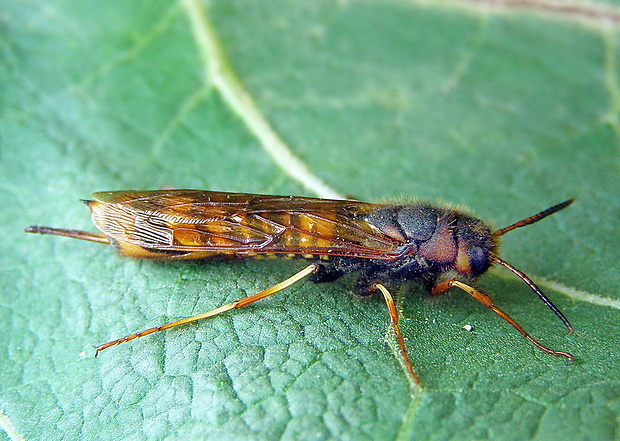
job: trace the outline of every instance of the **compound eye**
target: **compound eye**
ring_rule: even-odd
[[[483,273],[489,267],[488,255],[487,251],[483,247],[479,246],[473,246],[469,249],[468,253],[470,261],[470,266],[472,273],[478,275]]]

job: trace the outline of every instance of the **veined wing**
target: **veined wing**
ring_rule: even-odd
[[[194,259],[220,255],[243,258],[259,255],[299,255],[305,257],[315,256],[319,257],[342,256],[388,260],[394,259],[401,255],[403,242],[386,235],[363,219],[382,205],[346,200],[330,200],[301,197],[260,195],[189,190],[163,190],[159,191],[127,191],[94,193],[94,201],[89,201],[95,225],[117,245],[120,253],[141,257],[157,257],[156,252],[164,253],[168,259],[173,253],[177,258]],[[136,247],[140,247],[148,253],[139,254]]]

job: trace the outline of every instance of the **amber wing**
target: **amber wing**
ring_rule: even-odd
[[[326,258],[340,256],[385,260],[393,260],[401,255],[403,243],[383,233],[363,219],[370,213],[384,206],[348,200],[329,200],[303,197],[262,195],[186,190],[164,190],[160,191],[127,191],[94,193],[94,201],[89,201],[94,223],[117,246],[120,253],[136,257],[194,259],[218,256],[236,258],[276,255]]]

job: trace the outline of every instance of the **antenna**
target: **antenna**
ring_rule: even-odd
[[[567,328],[570,333],[574,332],[572,326],[566,317],[562,313],[551,301],[537,286],[527,275],[510,264],[500,258],[496,256],[492,256],[492,260],[510,270],[525,282],[539,297],[543,301],[547,307],[553,311],[564,324]]]
[[[527,275],[510,264],[497,256],[491,256],[492,260],[508,269],[518,276],[522,280],[535,292],[548,308],[552,310],[555,314],[564,324],[570,333],[574,333],[572,326],[568,320]],[[500,236],[514,229],[535,223],[556,212],[565,208],[574,202],[574,197],[563,202],[546,209],[532,216],[495,231],[492,235],[496,236]]]
[[[496,236],[500,236],[514,229],[535,223],[552,214],[556,212],[565,208],[574,202],[575,198],[572,198],[563,202],[553,206],[525,219],[519,221],[506,227],[497,230],[492,233]]]

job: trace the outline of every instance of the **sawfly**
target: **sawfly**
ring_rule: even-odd
[[[188,190],[159,190],[155,191],[122,191],[94,193],[93,200],[82,201],[91,209],[93,222],[101,233],[36,226],[25,228],[28,233],[51,234],[112,245],[121,256],[165,260],[229,259],[234,260],[267,257],[298,258],[312,262],[289,278],[261,292],[232,302],[207,312],[138,332],[96,347],[96,354],[109,347],[157,332],[240,308],[278,292],[307,277],[315,283],[331,282],[348,273],[358,273],[356,292],[363,297],[379,291],[384,298],[405,368],[415,384],[420,384],[410,362],[398,324],[399,316],[390,292],[406,282],[416,282],[425,286],[431,294],[437,295],[453,287],[459,288],[494,312],[545,353],[573,360],[571,353],[549,349],[535,339],[503,311],[496,307],[490,297],[471,285],[494,264],[504,266],[525,282],[560,319],[572,334],[573,330],[568,320],[527,275],[498,256],[499,237],[516,228],[532,224],[570,205],[572,198],[494,232],[484,221],[456,210],[420,203],[397,205],[366,203],[353,200],[330,200],[306,197],[265,195]]]

